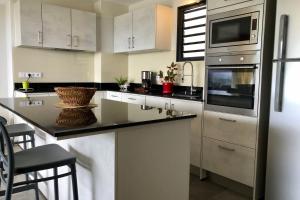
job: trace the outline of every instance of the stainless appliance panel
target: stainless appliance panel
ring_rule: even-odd
[[[236,65],[251,64],[258,64],[261,62],[260,51],[255,51],[248,54],[236,55],[221,55],[223,54],[217,55],[207,55],[206,60],[206,62],[205,60],[207,66],[216,65],[229,65],[233,63],[238,64]]]
[[[299,188],[300,184],[300,162],[299,158],[300,146],[300,130],[299,126],[300,112],[300,92],[299,88],[300,60],[300,33],[299,22],[300,18],[299,9],[295,9],[299,4],[299,0],[277,0],[277,13],[274,56],[276,60],[273,66],[272,93],[271,97],[270,114],[268,142],[267,164],[266,183],[266,195],[265,199],[280,200],[285,199],[292,200],[296,200],[300,199],[300,192]],[[289,19],[287,26],[283,25],[282,15],[287,15]],[[282,33],[287,33],[287,39],[284,38]],[[284,46],[286,46],[286,56],[284,53]]]
[[[234,10],[247,7],[264,3],[264,0],[229,0],[231,1],[225,0],[208,0],[207,3],[208,6],[207,7],[210,13],[211,12],[222,12],[230,10]]]

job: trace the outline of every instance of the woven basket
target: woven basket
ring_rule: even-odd
[[[62,102],[67,105],[74,106],[85,106],[89,105],[90,101],[93,97],[95,93],[97,90],[96,88],[92,88],[76,87],[56,87],[55,90]]]
[[[89,109],[79,108],[81,109],[63,109],[56,120],[56,124],[60,127],[76,127],[87,126],[92,124],[96,122],[97,120],[93,112]]]

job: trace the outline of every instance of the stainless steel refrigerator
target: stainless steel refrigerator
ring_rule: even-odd
[[[274,58],[272,84],[271,106],[269,132],[267,162],[266,187],[266,200],[300,200],[300,0],[277,0],[276,28]]]

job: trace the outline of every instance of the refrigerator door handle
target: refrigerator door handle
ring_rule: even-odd
[[[286,59],[287,37],[288,29],[288,15],[282,15],[280,19],[280,29],[279,34],[278,53],[278,58],[276,75],[275,90],[275,97],[274,108],[275,112],[282,112],[283,95],[284,85],[285,62],[282,62],[278,60]]]

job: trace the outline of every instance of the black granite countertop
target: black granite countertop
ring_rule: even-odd
[[[130,91],[125,91],[127,92],[121,91],[117,91],[115,92],[120,92],[124,93],[133,94],[143,95],[159,97],[168,98],[178,99],[185,100],[194,101],[198,101],[203,102],[203,100],[202,96],[200,97],[194,97],[184,96],[185,95],[178,97],[180,96],[173,96],[172,94],[166,95],[168,94],[163,94],[160,92],[154,92],[142,93]],[[107,90],[110,91],[114,91],[112,90]]]
[[[31,83],[31,88],[32,86],[33,90],[26,91],[16,89],[22,87],[21,83],[15,83],[16,92],[17,91],[19,91],[25,93],[40,93],[55,92],[54,89],[56,87],[68,87],[72,86],[83,87],[93,87],[97,88],[98,91],[113,91],[120,92],[119,89],[118,85],[114,83],[94,83],[91,82],[87,83]],[[178,99],[203,102],[202,93],[203,88],[199,87],[198,88],[198,95],[199,97],[179,96],[167,95],[162,94],[162,90],[160,85],[155,85],[153,90],[151,92],[145,93],[138,93],[134,91],[134,88],[139,87],[140,87],[140,84],[131,84],[131,86],[127,92],[124,93],[128,93],[153,96],[161,97]],[[178,93],[183,93],[183,91],[185,91],[190,88],[189,87],[183,86],[175,86],[175,92]]]
[[[197,115],[191,114],[142,106],[143,105],[138,105],[102,99],[98,100],[93,99],[91,102],[97,104],[97,107],[92,109],[62,109],[55,106],[59,101],[58,97],[41,97],[37,98],[12,98],[0,99],[0,105],[16,114],[30,123],[55,137],[70,137],[79,136],[84,133],[100,132],[101,131],[120,128],[163,122],[193,118]]]

